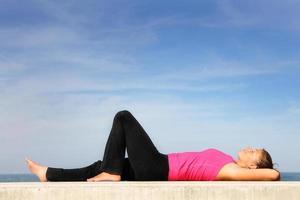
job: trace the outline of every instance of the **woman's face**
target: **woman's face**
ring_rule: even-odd
[[[256,165],[261,158],[263,150],[263,149],[249,147],[245,147],[247,148],[244,148],[239,151],[238,152],[238,156],[239,160],[240,160],[248,166],[256,166]]]

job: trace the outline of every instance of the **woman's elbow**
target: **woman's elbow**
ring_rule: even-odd
[[[272,181],[280,181],[281,178],[280,173],[279,171],[275,170],[274,171],[274,172],[272,176]]]

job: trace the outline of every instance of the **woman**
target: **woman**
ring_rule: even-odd
[[[75,169],[67,169],[48,167],[40,165],[26,158],[28,167],[31,172],[39,177],[40,181],[119,181],[123,180],[132,181],[179,181],[183,180],[188,181],[226,181],[224,180],[251,181],[272,181],[280,179],[280,173],[273,169],[273,165],[271,157],[265,149],[246,148],[239,151],[237,161],[230,156],[216,149],[208,149],[198,152],[187,152],[163,154],[158,151],[147,134],[139,123],[129,111],[124,110],[119,112],[115,115],[112,128],[106,145],[103,159],[96,162],[89,166]],[[124,158],[126,147],[127,149],[128,158]]]

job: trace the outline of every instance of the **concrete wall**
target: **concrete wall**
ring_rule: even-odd
[[[285,181],[275,182],[225,182],[199,182],[193,181],[185,182],[181,181],[167,182],[97,182],[93,183],[89,182],[50,182],[42,183],[36,182],[0,183],[0,200],[22,199],[27,200],[60,200],[64,199],[81,200],[97,199],[100,200],[141,200],[145,199],[154,200],[206,200],[210,199],[219,200],[300,200],[300,182],[289,182]]]

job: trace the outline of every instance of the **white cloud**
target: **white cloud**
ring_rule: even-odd
[[[295,101],[291,101],[290,103],[289,101],[289,106],[287,110],[287,114],[286,112],[287,115],[300,117],[300,102]]]
[[[57,45],[61,45],[61,46],[75,42],[79,40],[80,36],[75,30],[71,30],[65,27],[42,27],[38,28],[22,27],[13,28],[5,29],[0,30],[1,36],[1,46],[12,47],[25,47],[27,48],[49,46]]]
[[[157,76],[162,79],[181,80],[197,80],[223,78],[231,78],[245,76],[255,76],[267,74],[273,74],[278,72],[278,69],[262,68],[259,66],[252,67],[248,66],[245,66],[241,63],[227,62],[221,62],[217,64],[210,64],[212,65],[207,64],[207,65],[203,67],[199,66],[200,67],[194,67],[187,70],[185,69],[181,69],[161,75]]]
[[[299,31],[300,25],[298,21],[299,15],[298,11],[300,6],[299,1],[284,1],[286,2],[272,0],[268,1],[259,1],[241,2],[229,0],[224,0],[222,1],[217,1],[211,2],[213,9],[208,13],[204,15],[199,14],[199,16],[190,16],[182,11],[173,15],[160,19],[152,19],[153,21],[157,21],[160,23],[151,23],[154,24],[153,28],[158,28],[172,26],[191,26],[213,28],[257,28],[261,30],[270,29],[288,31]]]
[[[230,0],[224,1],[218,1],[219,6],[218,7],[220,11],[223,15],[224,23],[230,26],[245,27],[258,27],[263,29],[266,28],[273,28],[279,30],[299,30],[300,26],[295,20],[299,17],[298,9],[300,5],[298,1],[288,1],[284,2],[280,1],[254,1],[241,3]]]

